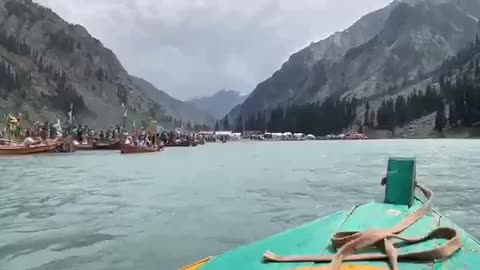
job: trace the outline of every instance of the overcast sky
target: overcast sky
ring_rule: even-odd
[[[129,73],[149,80],[159,88],[178,98],[183,99],[211,94],[221,89],[234,89],[248,94],[257,84],[271,76],[288,58],[290,54],[315,41],[328,37],[333,32],[345,29],[366,13],[387,5],[391,0],[141,0],[35,0],[48,6],[69,22],[81,24],[86,27],[91,34],[113,50]]]

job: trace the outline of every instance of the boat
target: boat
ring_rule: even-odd
[[[78,144],[77,146],[76,144],[76,148],[77,150],[86,151],[95,150],[92,144]]]
[[[148,153],[159,152],[162,148],[158,146],[152,147],[146,147],[136,146],[129,144],[122,144],[121,147],[121,153],[124,154],[131,154]]]
[[[182,142],[180,143],[169,143],[165,144],[165,147],[189,147],[192,145],[188,142]]]
[[[65,140],[61,140],[57,142],[57,147],[55,150],[55,152],[64,153],[72,153],[76,151],[77,149],[76,145],[74,144],[73,140],[69,139]]]
[[[115,141],[117,142],[112,142],[108,143],[102,142],[87,144],[80,144],[76,146],[78,150],[88,151],[89,150],[120,150],[121,148],[121,141]]]
[[[40,144],[32,145],[28,146],[23,144],[1,145],[0,148],[0,155],[26,155],[44,153],[52,152],[56,150],[58,146],[58,144],[57,143],[49,144],[45,144]]]
[[[246,246],[235,249],[218,256],[207,258],[180,269],[185,270],[274,270],[311,270],[315,269],[332,270],[416,270],[439,269],[480,269],[480,242],[466,232],[432,207],[433,192],[415,180],[415,159],[407,158],[391,158],[388,163],[387,176],[381,181],[385,187],[385,199],[381,202],[372,202],[356,206],[351,209],[337,212],[312,222]],[[419,191],[426,199],[415,196],[415,190]]]
[[[116,141],[118,142],[108,143],[98,143],[94,145],[94,149],[97,150],[120,150],[121,148],[121,141]]]

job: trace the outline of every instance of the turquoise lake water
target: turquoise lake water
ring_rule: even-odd
[[[480,238],[480,140],[386,140],[382,141],[257,142],[242,142],[222,144],[209,144],[195,148],[170,148],[159,154],[121,155],[116,152],[80,152],[69,154],[0,158],[0,269],[11,270],[108,270],[114,269],[127,270],[168,270],[299,225],[329,213],[373,200],[381,200],[384,192],[379,182],[386,172],[386,164],[389,156],[413,156],[417,158],[417,180],[429,186],[435,193],[434,207],[474,235]]]

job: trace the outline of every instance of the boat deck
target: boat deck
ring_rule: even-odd
[[[335,253],[330,244],[330,239],[337,231],[361,231],[372,229],[388,228],[397,224],[409,214],[422,206],[422,202],[418,199],[410,209],[406,206],[385,204],[373,202],[361,205],[349,211],[341,211],[313,222],[243,247],[227,252],[215,258],[199,269],[204,270],[292,270],[301,267],[323,266],[329,264],[297,263],[270,263],[266,264],[262,262],[264,252],[268,250],[279,255],[334,255]],[[401,234],[405,236],[422,236],[427,234],[436,227],[451,227],[456,229],[461,233],[463,245],[462,249],[445,262],[427,263],[400,262],[400,270],[417,270],[478,269],[480,265],[480,243],[446,218],[432,209],[428,214]],[[418,244],[399,248],[399,253],[403,253],[431,249],[446,240],[432,240]],[[389,269],[387,262],[355,262],[346,264],[365,265],[381,267]]]

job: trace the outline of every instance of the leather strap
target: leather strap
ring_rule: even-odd
[[[391,228],[383,229],[377,229],[360,232],[340,232],[335,234],[331,239],[332,245],[337,251],[336,255],[332,256],[279,256],[268,251],[264,255],[264,262],[269,263],[275,262],[279,263],[284,262],[312,262],[316,263],[327,262],[331,262],[330,270],[339,270],[344,261],[357,261],[388,260],[392,270],[399,270],[398,261],[428,262],[445,260],[450,257],[462,247],[461,237],[458,231],[451,228],[437,228],[424,237],[412,238],[403,237],[398,234],[404,231],[426,215],[431,209],[433,194],[431,190],[417,183],[415,188],[420,189],[427,199],[423,206],[408,216],[398,224]],[[395,247],[396,244],[414,244],[433,239],[445,239],[448,241],[443,245],[430,250],[400,254]],[[356,252],[371,247],[377,247],[384,251],[384,253],[370,253],[356,254]],[[396,239],[401,241],[393,243],[390,239]],[[386,184],[383,179],[382,184]]]

